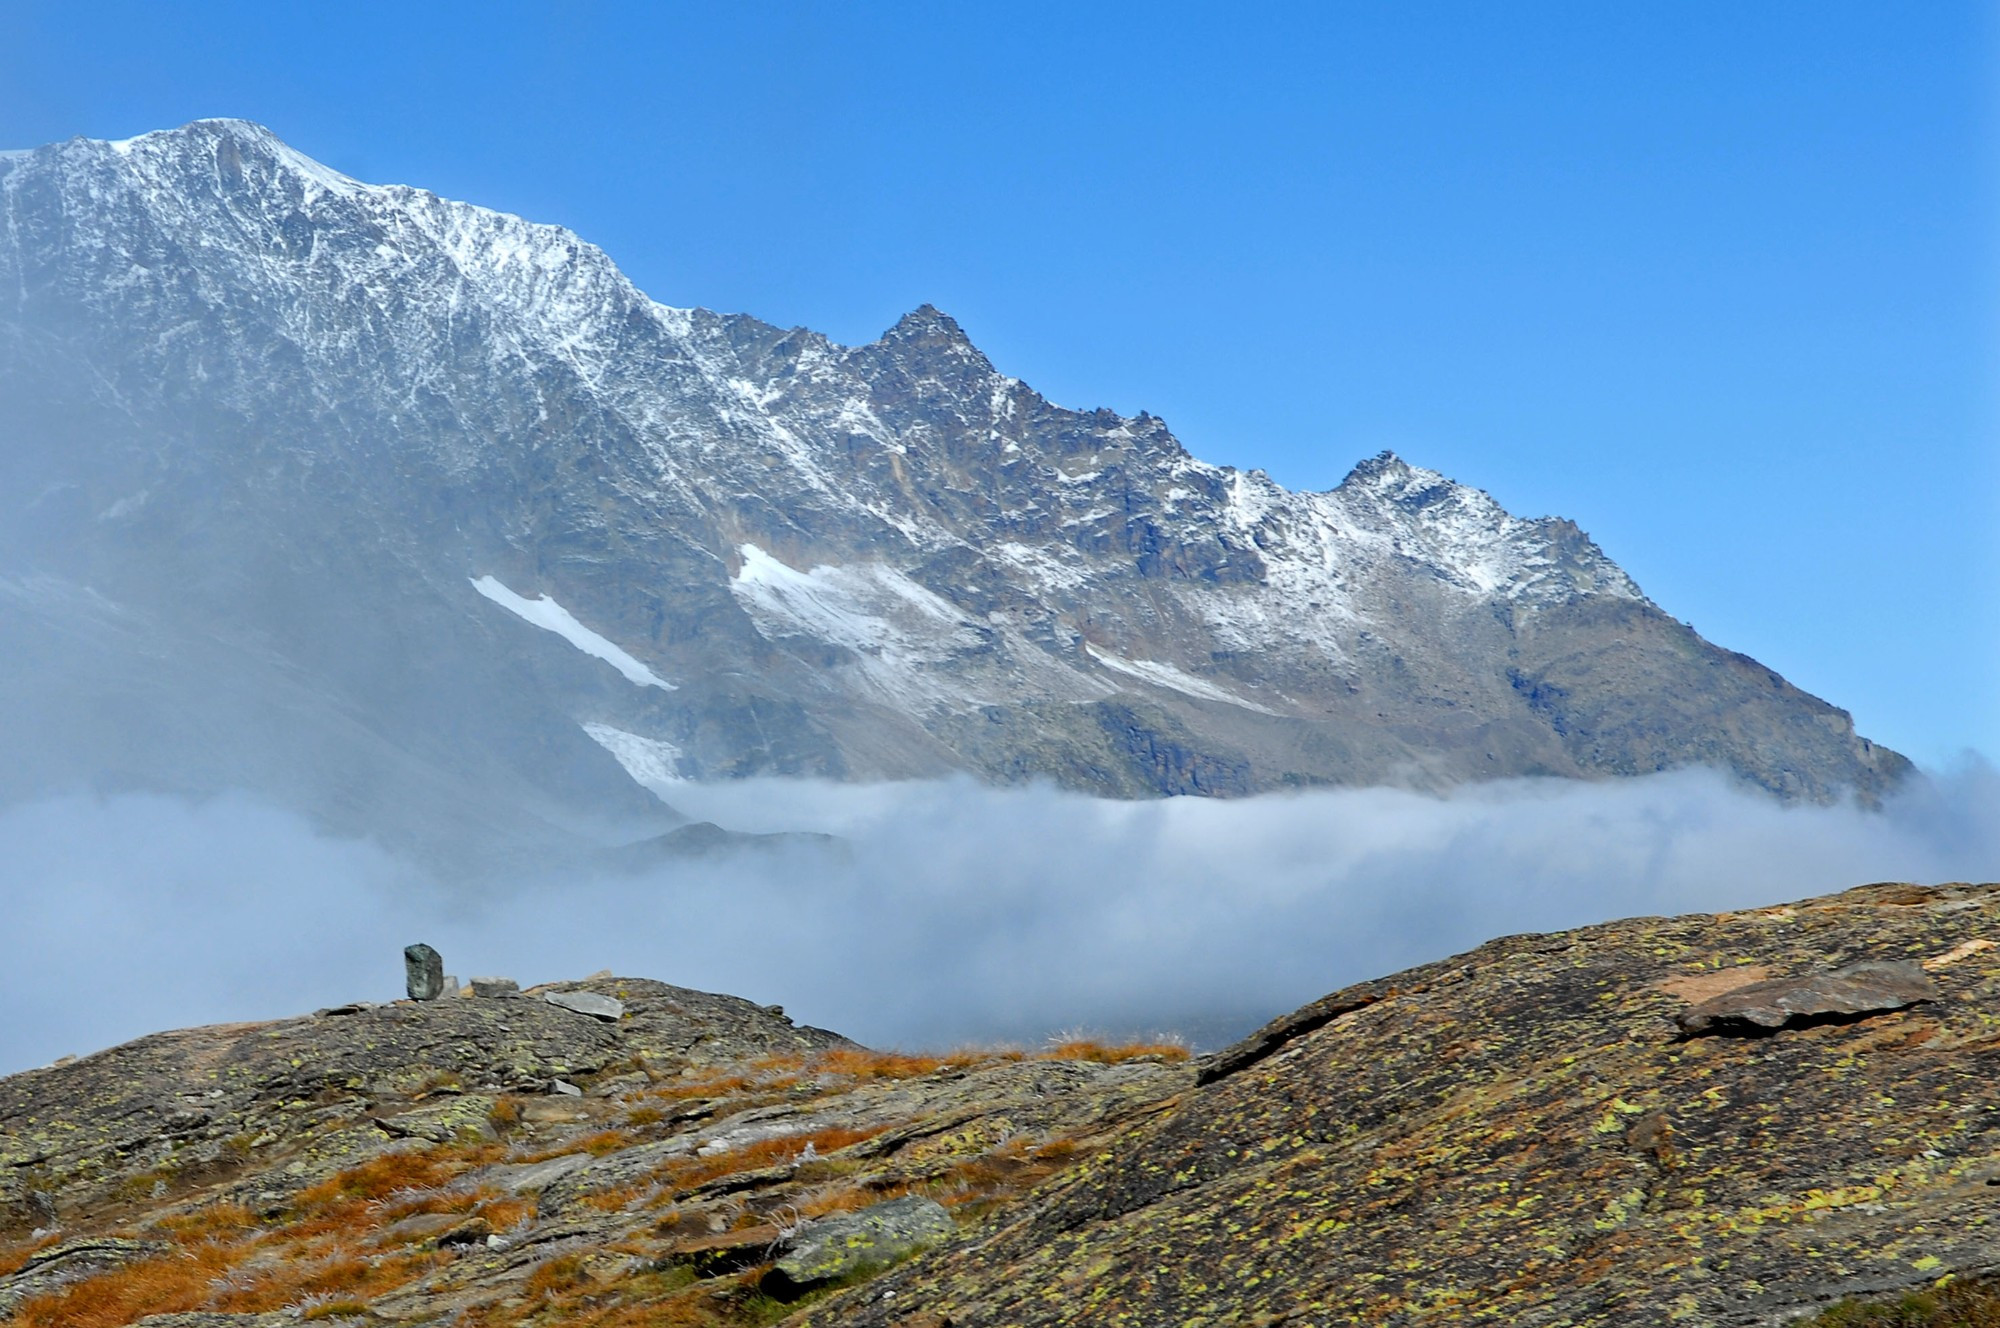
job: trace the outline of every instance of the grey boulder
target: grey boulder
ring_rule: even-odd
[[[913,1195],[819,1221],[789,1240],[775,1266],[775,1274],[792,1284],[803,1287],[834,1280],[859,1272],[887,1266],[949,1239],[957,1229],[948,1211],[934,1200]]]
[[[445,979],[441,954],[428,944],[419,943],[405,947],[406,991],[410,999],[421,1001],[435,1000],[445,993]]]
[[[591,1016],[610,1022],[615,1022],[622,1018],[625,1010],[624,1003],[615,998],[588,991],[563,991],[544,994],[542,998],[546,1002],[574,1012]]]

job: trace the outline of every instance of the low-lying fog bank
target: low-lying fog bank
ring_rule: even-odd
[[[1233,801],[1110,802],[1039,788],[994,790],[963,781],[865,786],[768,781],[670,790],[681,809],[737,829],[830,831],[848,842],[838,853],[807,844],[673,863],[639,875],[560,879],[487,891],[445,890],[370,843],[335,840],[246,795],[196,802],[142,795],[53,799],[0,810],[0,893],[8,916],[0,951],[0,1074],[176,1025],[281,1016],[344,1000],[401,996],[401,946],[422,939],[442,949],[450,973],[550,980],[605,969],[784,1004],[793,1016],[877,1045],[932,1046],[1002,1039],[1035,1041],[1070,1028],[1109,1034],[1177,1032],[1211,1045],[1343,984],[1464,949],[1500,933],[1556,929],[1619,916],[1757,906],[1877,880],[1992,879],[2000,875],[2000,773],[1973,761],[1910,787],[1882,811],[1781,806],[1699,770],[1614,782],[1510,781],[1434,796],[1384,789],[1316,792]]]

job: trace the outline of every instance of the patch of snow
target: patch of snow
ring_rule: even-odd
[[[644,664],[611,641],[581,624],[568,610],[546,595],[530,600],[516,593],[489,575],[471,579],[473,586],[480,594],[530,623],[561,636],[581,651],[609,663],[634,684],[674,691],[675,685],[660,678]]]
[[[1155,686],[1176,691],[1198,699],[1222,703],[1273,716],[1279,713],[1171,665],[1156,661],[1126,659],[1086,643],[1085,648],[1090,657],[1104,667]]]
[[[1093,580],[1093,570],[1079,557],[1056,557],[1041,547],[1013,541],[1001,541],[987,549],[988,555],[1004,563],[1020,575],[1009,578],[1017,587],[1024,590],[1079,589]]]
[[[754,544],[739,545],[742,567],[730,588],[763,632],[768,624],[779,635],[801,634],[858,651],[902,653],[925,659],[943,658],[956,646],[977,644],[977,636],[969,638],[965,616],[952,604],[887,565],[871,563],[849,568],[822,564],[803,572],[792,568]]]
[[[847,649],[853,655],[833,672],[881,705],[912,715],[1036,699],[1089,700],[1114,690],[1058,659],[1006,623],[975,624],[959,607],[882,562],[797,570],[751,543],[738,548],[742,566],[730,588],[760,633],[772,640],[801,636]]]
[[[369,190],[368,186],[309,157],[268,134],[264,137],[281,162],[298,174],[331,194],[350,196]]]
[[[686,783],[680,772],[683,751],[675,745],[663,740],[641,736],[602,723],[583,723],[585,733],[612,755],[635,782],[658,794],[663,788]]]

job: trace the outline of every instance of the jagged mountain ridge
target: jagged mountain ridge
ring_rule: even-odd
[[[778,773],[871,779],[968,770],[997,781],[1037,777],[1115,795],[1233,793],[1317,783],[1442,785],[1493,776],[1634,774],[1692,763],[1717,764],[1790,798],[1880,793],[1907,763],[1855,736],[1846,715],[1674,622],[1570,521],[1515,519],[1483,493],[1383,454],[1322,494],[1193,459],[1158,418],[1064,409],[996,370],[948,317],[926,306],[865,347],[645,298],[601,252],[560,228],[336,174],[243,121],[207,121],[114,144],[80,139],[0,159],[0,420],[13,440],[1,458],[0,615],[57,661],[76,621],[59,603],[109,603],[155,652],[181,659],[180,634],[237,653],[213,723],[214,779],[290,780],[294,799],[384,817],[384,762],[474,808],[499,785],[538,822],[647,814],[628,783]],[[236,697],[293,687],[325,769],[309,771],[228,714]],[[70,753],[69,777],[108,763],[146,783],[172,762],[124,737]],[[327,734],[348,723],[393,756]]]

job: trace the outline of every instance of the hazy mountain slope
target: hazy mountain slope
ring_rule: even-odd
[[[1065,410],[995,370],[944,314],[924,307],[866,347],[645,299],[599,251],[566,232],[404,188],[360,185],[239,121],[207,121],[117,144],[79,140],[0,157],[0,569],[98,598],[184,634],[255,647],[369,738],[450,768],[442,776],[576,814],[621,804],[631,781],[785,772],[858,778],[970,771],[1132,795],[1383,781],[1428,786],[1513,774],[1614,775],[1710,761],[1789,797],[1880,792],[1907,765],[1855,736],[1846,716],[1663,615],[1572,523],[1512,518],[1485,495],[1385,454],[1322,494],[1193,460],[1157,418]],[[261,725],[212,739],[214,768],[249,772],[294,758],[286,733]],[[137,677],[156,640],[98,668]],[[135,776],[177,777],[170,758]]]

